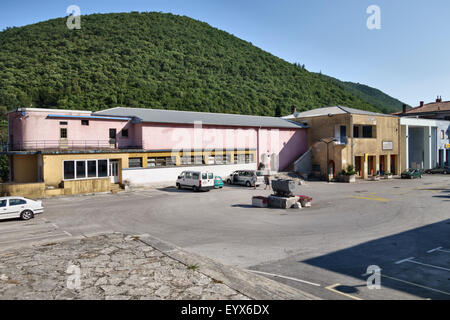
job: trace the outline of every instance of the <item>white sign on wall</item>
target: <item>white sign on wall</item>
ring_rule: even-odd
[[[382,149],[385,150],[393,150],[394,144],[392,141],[383,141],[382,144]]]

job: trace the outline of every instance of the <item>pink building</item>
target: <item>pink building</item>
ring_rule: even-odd
[[[132,108],[115,108],[96,112],[84,111],[25,108],[9,113],[9,134],[8,149],[4,151],[10,156],[12,182],[43,182],[49,186],[59,186],[63,181],[102,179],[110,179],[111,183],[145,184],[174,182],[179,173],[189,167],[206,167],[217,175],[225,176],[236,170],[256,169],[262,162],[266,169],[274,171],[283,170],[305,152],[307,148],[306,131],[304,126],[280,118],[255,116],[193,112]]]

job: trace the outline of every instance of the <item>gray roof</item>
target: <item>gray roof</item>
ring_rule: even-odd
[[[332,107],[327,107],[315,109],[310,110],[285,117],[285,119],[305,118],[308,117],[322,116],[332,114],[332,115],[343,114],[358,114],[362,115],[383,116],[393,116],[386,114],[378,113],[357,109],[341,106],[330,106]]]
[[[215,113],[180,111],[157,109],[135,108],[115,107],[117,108],[108,109],[92,113],[101,116],[118,116],[135,117],[139,121],[143,122],[164,123],[189,124],[194,124],[194,122],[200,121],[204,124],[209,125],[222,125],[227,126],[250,127],[283,128],[297,129],[306,127],[305,125],[275,117],[257,116]]]

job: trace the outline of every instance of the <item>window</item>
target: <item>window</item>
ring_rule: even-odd
[[[109,138],[111,139],[115,139],[116,137],[116,129],[109,129]]]
[[[358,138],[360,137],[359,130],[359,126],[354,126],[353,129],[353,136],[354,138]]]
[[[75,170],[74,161],[64,161],[63,170],[64,170],[63,175],[65,180],[75,179]]]
[[[59,124],[62,125],[68,125],[68,122],[66,121],[60,121]]]
[[[129,168],[138,168],[142,167],[142,158],[138,157],[140,158],[129,158]]]
[[[85,126],[89,126],[89,120],[81,120],[81,125]]]
[[[208,179],[213,179],[214,178],[214,174],[212,173],[208,173]]]
[[[204,164],[203,156],[194,156],[193,159],[194,164]]]
[[[22,205],[28,203],[25,200],[21,199],[10,199],[9,201],[9,205],[11,206]]]
[[[159,167],[176,166],[176,157],[160,157],[156,158],[147,158],[147,167]]]
[[[128,129],[122,129],[122,137],[128,138],[129,136]]]
[[[192,173],[190,172],[186,172],[185,175],[186,180],[187,179],[191,179],[192,177]]]
[[[245,163],[254,163],[254,154],[246,154],[245,157]]]
[[[373,133],[372,126],[364,126],[362,127],[363,138],[371,138],[373,137]]]
[[[238,164],[242,164],[245,163],[245,154],[235,154],[234,157],[234,162]]]
[[[227,164],[231,163],[231,158],[229,154],[216,154],[215,157],[215,164]]]
[[[63,139],[67,139],[67,128],[60,128],[60,138]]]
[[[87,161],[88,173],[88,177],[90,178],[97,177],[97,161],[95,160],[91,161]]]
[[[81,179],[86,178],[86,161],[77,161],[76,164],[76,177],[77,179]]]
[[[188,165],[192,163],[191,158],[191,156],[185,156],[183,155],[180,159],[181,164],[184,165]]]
[[[84,179],[95,178],[101,178],[108,177],[108,159],[102,159],[100,160],[71,160],[63,161],[63,176],[64,180]]]
[[[0,207],[6,207],[7,201],[8,200],[4,200],[0,201]]]
[[[209,178],[206,176],[208,176],[207,173],[202,173],[202,180],[205,180]]]
[[[98,160],[98,177],[108,177],[108,160]]]
[[[192,179],[197,180],[199,179],[199,173],[193,173],[192,175]]]

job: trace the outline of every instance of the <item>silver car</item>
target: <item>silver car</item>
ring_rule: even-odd
[[[229,184],[235,184],[244,185],[248,187],[253,186],[258,186],[264,183],[264,178],[261,172],[254,170],[239,170],[234,172],[227,177],[226,182]],[[255,172],[257,177],[255,184],[252,179]]]

